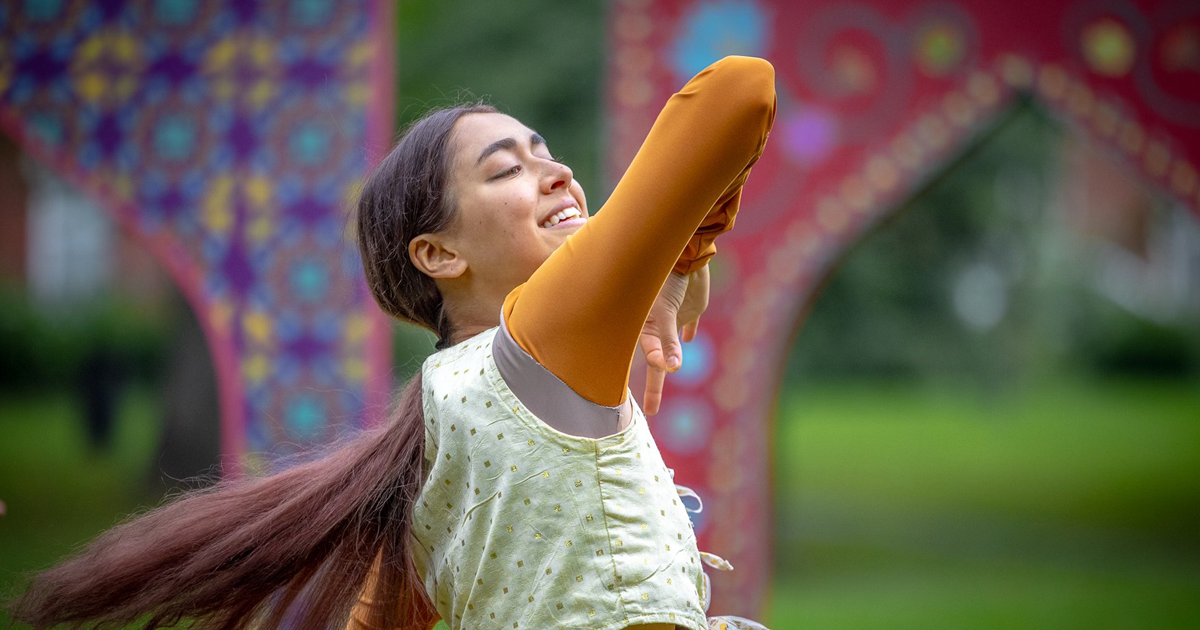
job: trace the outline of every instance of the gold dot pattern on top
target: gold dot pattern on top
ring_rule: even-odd
[[[454,619],[453,627],[478,628],[619,627],[628,616],[629,623],[670,623],[693,630],[708,629],[701,603],[702,578],[694,534],[670,476],[636,404],[633,422],[624,432],[602,439],[577,438],[556,432],[522,406],[504,382],[489,353],[494,329],[436,354],[423,366],[425,383],[428,478],[414,509],[414,534],[425,553],[418,555],[417,567],[443,619]]]

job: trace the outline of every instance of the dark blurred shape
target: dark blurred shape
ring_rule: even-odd
[[[1082,357],[1092,371],[1105,375],[1131,376],[1164,379],[1169,378],[1177,379],[1200,372],[1200,353],[1195,334],[1179,326],[1166,325],[1134,316],[1126,312],[1114,309],[1101,320],[1085,321],[1078,333]]]
[[[106,212],[53,172],[22,154],[18,146],[0,136],[0,228],[0,386],[0,393],[42,396],[69,395],[75,400],[78,420],[91,453],[105,455],[112,447],[128,395],[139,389],[162,389],[154,398],[161,401],[161,416],[160,453],[148,473],[155,491],[216,470],[220,445],[220,422],[214,369],[203,332],[192,310],[156,261],[135,238],[117,227]]]
[[[119,400],[122,392],[124,380],[119,355],[103,337],[92,344],[80,363],[76,380],[76,390],[82,410],[82,418],[89,445],[93,452],[106,451],[110,445]]]
[[[176,324],[163,387],[163,428],[156,468],[152,473],[168,486],[207,484],[215,481],[220,454],[220,426],[217,387],[214,370],[203,331],[190,307],[180,298],[176,298],[173,309],[176,314]],[[192,478],[190,484],[179,483]]]
[[[19,147],[6,136],[0,133],[0,284],[18,284],[24,279],[26,260],[26,209],[29,187],[20,170],[20,159],[21,153]]]

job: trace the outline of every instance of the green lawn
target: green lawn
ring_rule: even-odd
[[[7,515],[0,518],[0,594],[8,595],[27,572],[50,564],[142,506],[154,505],[158,499],[151,489],[151,464],[158,437],[152,396],[135,390],[122,399],[111,451],[104,453],[89,452],[74,401],[68,396],[0,397],[0,499],[6,503]],[[8,616],[0,610],[0,627],[8,623]]]
[[[980,402],[958,390],[866,386],[814,386],[784,394],[777,432],[777,572],[768,620],[773,628],[1200,628],[1200,386],[1181,384],[1059,384],[1017,396]],[[0,590],[9,591],[24,572],[47,565],[140,506],[158,501],[148,488],[153,449],[158,439],[151,396],[137,392],[125,398],[112,453],[89,455],[69,399],[58,397],[0,398],[0,496],[8,505],[8,515],[0,519]]]
[[[813,387],[784,395],[777,434],[777,571],[770,618],[776,630],[796,628],[1200,628],[1200,386],[1180,384],[1058,384],[1003,399],[980,401],[960,392],[876,387]]]

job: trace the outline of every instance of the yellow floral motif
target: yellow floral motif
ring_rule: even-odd
[[[1126,26],[1121,22],[1111,18],[1103,18],[1090,24],[1084,28],[1081,38],[1083,56],[1093,71],[1103,76],[1118,77],[1127,74],[1133,65],[1136,47],[1133,37]]]
[[[256,108],[265,107],[275,95],[279,65],[276,61],[275,41],[267,35],[253,35],[240,31],[220,41],[208,49],[207,54],[201,65],[202,72],[207,76],[217,99],[229,101],[238,100]],[[244,68],[251,68],[248,79]]]
[[[357,344],[365,341],[370,330],[370,321],[365,314],[355,314],[347,317],[343,325],[343,333],[346,343]]]
[[[132,32],[109,27],[85,39],[76,49],[70,67],[73,89],[84,101],[90,103],[118,104],[129,100],[139,85],[139,80],[144,64],[140,41]]]
[[[259,242],[265,241],[274,234],[276,223],[274,213],[276,206],[274,198],[274,189],[270,179],[260,174],[246,178],[241,184],[244,195],[249,207],[249,219],[247,233],[250,238]]]
[[[351,356],[346,358],[342,363],[342,372],[349,382],[361,382],[366,380],[367,376],[367,363],[360,358]]]
[[[235,182],[230,176],[216,176],[210,182],[208,191],[204,198],[202,216],[203,222],[208,231],[217,234],[226,233],[233,225],[233,194]]]
[[[350,48],[343,59],[347,77],[355,77],[355,79],[344,81],[344,97],[348,106],[355,107],[362,107],[366,105],[371,92],[369,83],[358,78],[367,78],[366,69],[374,53],[374,43],[368,39]]]
[[[250,310],[243,317],[243,330],[253,342],[264,345],[269,344],[272,340],[272,324],[271,319],[266,312],[258,310]]]
[[[274,207],[273,200],[273,186],[271,181],[268,177],[261,175],[254,175],[245,179],[244,189],[246,194],[246,198],[252,207],[256,207],[266,209],[270,209]]]
[[[241,457],[242,469],[247,475],[260,475],[265,473],[268,467],[268,460],[263,454],[257,453],[247,453]]]
[[[242,363],[242,373],[249,383],[254,384],[262,382],[268,375],[270,371],[270,360],[267,355],[260,353],[255,353],[245,358]]]

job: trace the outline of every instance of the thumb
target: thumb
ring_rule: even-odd
[[[663,370],[667,370],[667,364],[663,346],[660,338],[654,334],[643,332],[639,340],[641,348],[649,366]]]

